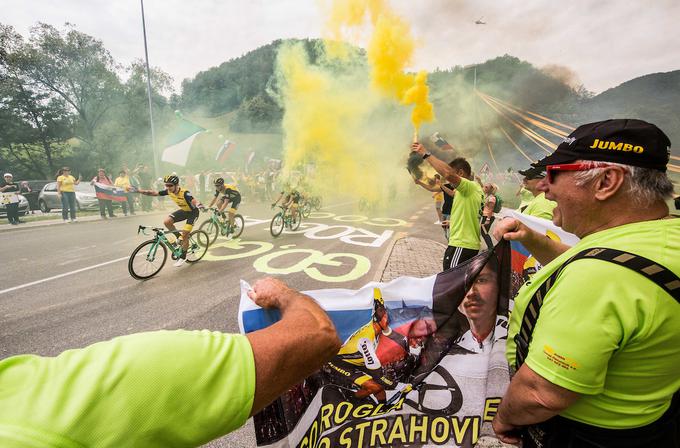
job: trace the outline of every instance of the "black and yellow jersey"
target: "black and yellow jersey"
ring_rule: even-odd
[[[224,190],[216,190],[214,196],[217,197],[221,194],[222,195],[229,200],[232,200],[238,198],[239,200],[241,196],[237,186],[233,184],[224,184]]]
[[[191,211],[197,208],[191,204],[193,199],[194,199],[190,192],[186,189],[180,187],[178,192],[176,194],[170,192],[166,189],[158,192],[158,196],[169,196],[177,205],[181,210],[187,211]]]

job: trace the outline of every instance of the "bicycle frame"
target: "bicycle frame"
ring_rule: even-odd
[[[151,228],[155,233],[154,242],[146,257],[147,261],[153,261],[155,257],[157,249],[159,244],[163,244],[170,249],[172,253],[175,257],[179,257],[182,253],[182,249],[180,245],[171,243],[164,234],[167,232],[173,232],[171,231],[155,227]],[[148,227],[139,224],[138,230],[138,234],[141,233],[144,235],[149,235],[146,231]]]

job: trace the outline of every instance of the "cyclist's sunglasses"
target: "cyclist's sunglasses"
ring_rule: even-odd
[[[170,188],[174,187],[176,185],[167,183],[166,182],[165,187]]]
[[[555,174],[556,172],[565,171],[586,171],[594,169],[612,166],[611,164],[602,162],[583,162],[579,163],[572,163],[564,164],[546,165],[546,178],[548,183],[554,183]]]

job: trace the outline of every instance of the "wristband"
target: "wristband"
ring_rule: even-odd
[[[422,159],[424,160],[431,156],[432,154],[429,152],[425,152],[427,153],[423,154]]]

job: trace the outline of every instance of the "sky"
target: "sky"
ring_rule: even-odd
[[[541,67],[553,65],[565,66],[575,74],[576,82],[597,93],[642,75],[680,69],[680,2],[676,0],[573,0],[566,2],[526,0],[387,0],[397,13],[409,21],[419,45],[410,69],[427,70],[479,63],[507,53]],[[276,39],[322,37],[324,30],[324,0],[144,0],[150,63],[171,75],[178,93],[182,80],[230,59],[238,57]],[[100,39],[118,62],[127,64],[144,56],[139,0],[0,0],[0,22],[13,26],[26,37],[30,27],[40,21],[60,27],[65,22],[73,23],[78,30]],[[480,18],[486,25],[474,24]]]

